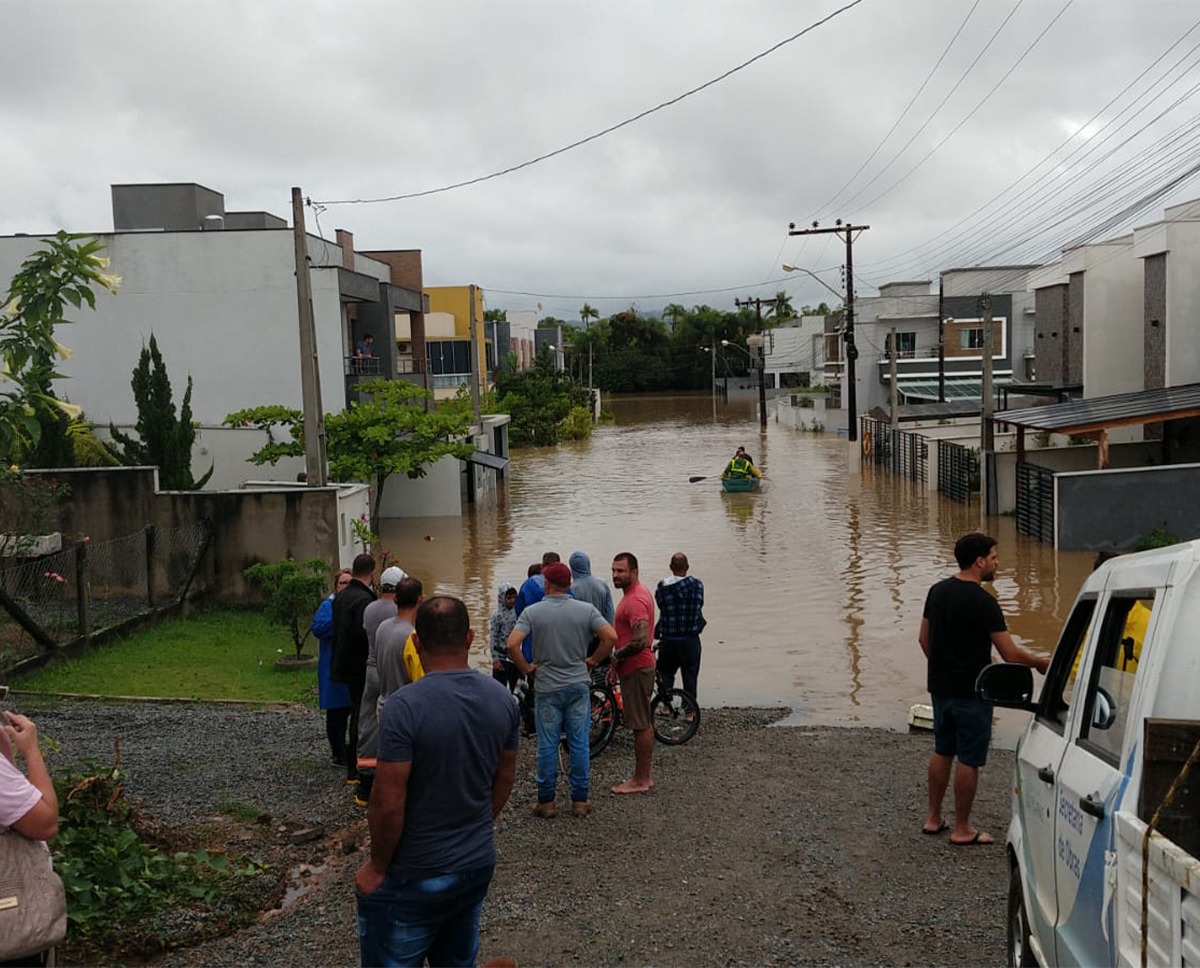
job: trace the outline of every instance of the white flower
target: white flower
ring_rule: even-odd
[[[55,340],[54,343],[55,351],[61,359],[66,360],[70,358],[73,352],[72,350]]]
[[[86,257],[88,261],[93,265],[101,269],[108,269],[111,263],[111,258],[101,256],[97,254],[93,253]]]
[[[54,402],[57,407],[72,420],[79,418],[84,409],[79,405],[72,404],[68,402],[55,399]]]
[[[116,294],[121,286],[122,280],[120,276],[104,273],[97,273],[97,280],[98,283],[112,293]]]

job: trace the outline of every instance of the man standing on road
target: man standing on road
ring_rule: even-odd
[[[927,684],[932,699],[935,744],[928,768],[928,813],[922,832],[933,836],[952,827],[943,817],[942,805],[955,757],[959,761],[954,771],[955,821],[949,838],[952,845],[985,845],[994,843],[992,836],[971,826],[970,819],[980,768],[985,765],[991,735],[992,705],[975,697],[975,683],[980,671],[990,663],[993,645],[1006,662],[1028,665],[1044,674],[1051,658],[1034,654],[1013,643],[998,602],[980,586],[994,579],[998,563],[995,538],[979,533],[964,534],[954,546],[959,573],[936,583],[927,594],[918,642],[928,661]]]
[[[585,817],[590,810],[590,670],[606,660],[616,640],[616,632],[593,605],[567,597],[572,580],[570,568],[558,561],[543,568],[546,597],[523,611],[506,643],[510,659],[524,676],[537,671],[535,706],[537,737],[537,802],[533,813],[546,820],[556,816],[558,745],[565,728],[570,759],[570,790],[573,817]],[[522,651],[524,639],[535,631],[532,665],[527,662]],[[594,635],[601,643],[592,657],[586,654]]]
[[[406,663],[406,644],[415,627],[416,612],[424,600],[422,582],[412,576],[405,576],[397,585],[395,597],[397,610],[394,618],[381,624],[376,634],[376,657],[380,698],[377,715],[381,715],[383,706],[392,693],[416,679]]]
[[[682,686],[684,691],[696,699],[701,655],[700,633],[706,625],[702,612],[704,601],[704,586],[699,579],[688,574],[690,565],[686,554],[678,551],[670,560],[671,575],[658,583],[655,592],[655,600],[659,609],[659,619],[655,629],[655,637],[659,639],[658,670],[673,689],[677,669],[682,671]]]
[[[635,767],[633,776],[611,789],[614,794],[648,793],[654,785],[651,775],[654,736],[652,728],[651,703],[655,685],[655,660],[650,644],[650,633],[654,626],[654,604],[649,591],[638,579],[638,561],[632,553],[624,552],[615,556],[612,565],[612,580],[615,587],[623,591],[623,597],[616,609],[614,625],[618,642],[612,656],[616,660],[609,676],[619,678],[623,701],[623,719],[634,733]]]
[[[363,693],[358,719],[357,758],[359,782],[355,795],[356,806],[367,807],[370,797],[374,774],[378,734],[378,720],[377,711],[380,689],[377,661],[377,631],[386,622],[397,617],[396,588],[406,574],[400,567],[390,566],[380,575],[380,592],[377,601],[368,603],[363,612],[363,623],[368,642],[368,650]]]
[[[515,777],[520,715],[510,694],[501,684],[469,667],[469,651],[474,635],[465,605],[455,598],[434,595],[417,610],[415,636],[426,676],[389,697],[381,721],[376,782],[368,814],[371,857],[357,872],[355,880],[361,965],[409,965],[468,966],[477,963],[480,915],[496,863],[493,824],[510,795]]]
[[[366,606],[377,599],[370,585],[377,562],[369,553],[362,553],[355,558],[351,570],[351,583],[335,596],[333,604],[333,653],[331,663],[331,680],[348,684],[350,695],[350,713],[348,729],[351,746],[347,751],[347,784],[354,786],[359,782],[357,767],[357,745],[359,710],[365,685],[369,645],[363,619]]]

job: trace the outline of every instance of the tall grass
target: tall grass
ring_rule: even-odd
[[[289,634],[282,627],[271,624],[259,613],[213,609],[142,632],[10,683],[17,690],[213,700],[295,701],[316,704],[316,670],[282,671],[274,668],[277,656],[294,654]],[[316,642],[311,640],[305,651],[316,652]]]

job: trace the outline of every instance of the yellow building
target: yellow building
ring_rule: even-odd
[[[464,285],[460,286],[427,287],[423,290],[428,299],[429,309],[425,316],[426,359],[431,386],[437,399],[453,397],[460,386],[470,387],[471,372],[482,374],[481,390],[489,387],[485,333],[483,322],[484,303],[482,288]],[[396,337],[401,360],[407,354],[411,360],[411,332],[407,314],[397,314]],[[471,294],[473,289],[475,299],[474,314],[477,336],[477,364],[471,367]]]

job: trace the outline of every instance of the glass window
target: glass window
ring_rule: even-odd
[[[1096,662],[1090,677],[1084,721],[1080,730],[1080,742],[1114,765],[1118,765],[1142,647],[1154,603],[1153,592],[1116,595],[1109,601],[1101,627]]]
[[[915,354],[916,348],[916,332],[898,332],[896,335],[896,347],[898,356],[906,356],[910,357]]]
[[[966,349],[983,349],[983,332],[982,328],[973,328],[961,330],[961,348]]]
[[[1097,604],[1095,598],[1087,598],[1078,602],[1068,619],[1056,648],[1040,702],[1039,718],[1047,722],[1062,733],[1075,694],[1079,667],[1084,645],[1088,639],[1094,612]]]

